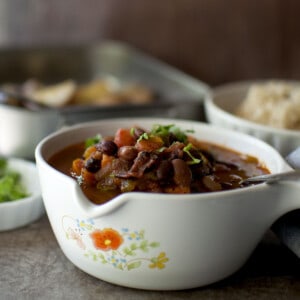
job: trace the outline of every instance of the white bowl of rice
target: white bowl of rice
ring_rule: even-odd
[[[219,86],[213,89],[212,96],[205,101],[205,107],[206,117],[208,122],[220,126],[225,127],[246,133],[265,141],[274,147],[284,156],[288,154],[300,146],[300,81],[276,80],[269,80],[247,81],[235,82]]]

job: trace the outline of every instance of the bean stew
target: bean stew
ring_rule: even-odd
[[[53,155],[49,160],[50,165],[77,180],[86,196],[94,203],[101,204],[122,193],[135,191],[178,194],[213,192],[240,188],[244,186],[243,180],[249,177],[269,173],[267,169],[254,157],[242,154],[223,147],[198,140],[191,136],[191,132],[182,130],[172,124],[166,126],[156,125],[149,131],[137,126],[130,128],[119,128],[113,137],[104,137],[98,135],[80,143],[72,145]]]

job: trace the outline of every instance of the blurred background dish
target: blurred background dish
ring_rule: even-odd
[[[17,200],[4,201],[5,199],[0,203],[0,231],[10,230],[24,226],[35,221],[45,213],[44,206],[42,200],[41,193],[36,166],[33,162],[15,158],[11,158],[7,160],[6,159],[8,172],[13,172],[20,176],[20,183],[26,195],[22,198],[16,199]],[[3,188],[4,183],[1,181],[1,188]],[[3,190],[1,190],[1,195],[3,194]],[[2,167],[0,171],[2,171]]]
[[[16,157],[30,159],[34,159],[34,150],[39,141],[48,134],[58,129],[62,125],[61,118],[57,111],[48,109],[31,110],[18,107],[12,105],[0,104],[0,155],[8,157]]]
[[[203,82],[193,78],[123,43],[110,41],[105,41],[93,46],[82,46],[56,47],[29,49],[0,49],[0,85],[3,92],[22,97],[29,100],[24,107],[15,107],[11,105],[0,104],[0,155],[11,156],[33,159],[35,146],[43,137],[61,127],[81,122],[107,118],[140,116],[167,117],[197,120],[204,120],[203,102],[210,92],[209,86]],[[42,108],[34,107],[36,111],[27,105],[35,103]]]
[[[3,90],[21,95],[43,104],[57,108],[66,125],[103,118],[137,116],[151,116],[181,118],[199,120],[204,120],[203,101],[210,91],[209,85],[143,53],[125,43],[107,40],[91,46],[54,46],[45,48],[5,49],[0,49],[0,85]]]
[[[295,81],[273,80],[258,80],[254,81],[244,81],[225,84],[214,88],[212,94],[205,102],[206,118],[210,123],[244,132],[259,138],[274,146],[281,154],[285,156],[300,146],[300,130],[296,128],[294,129],[284,129],[284,125],[289,126],[291,119],[288,117],[295,113],[295,109],[287,109],[285,105],[291,97],[291,91],[298,91],[300,83]],[[249,118],[256,121],[252,121],[241,117],[239,111],[246,108],[249,110]],[[270,115],[274,109],[277,119],[277,127],[274,126],[274,122]],[[283,108],[277,104],[281,101],[278,97],[280,94],[285,95]],[[262,120],[255,119],[256,110],[259,116]],[[267,119],[271,122],[270,125],[263,124]],[[293,126],[299,126],[296,119]],[[255,95],[253,99],[253,87]],[[270,88],[274,90],[270,93]],[[265,120],[262,116],[265,115]],[[294,102],[291,106],[295,105]],[[299,114],[298,120],[300,120]]]

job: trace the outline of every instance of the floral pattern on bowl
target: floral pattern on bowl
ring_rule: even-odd
[[[115,268],[120,270],[127,271],[138,268],[144,265],[151,269],[164,269],[169,259],[164,251],[154,251],[160,248],[160,242],[148,241],[145,237],[145,230],[131,230],[128,228],[122,228],[118,230],[111,228],[97,228],[93,219],[80,220],[66,215],[62,219],[63,228],[67,239],[76,242],[78,247],[82,250],[85,257],[101,263],[110,265]]]

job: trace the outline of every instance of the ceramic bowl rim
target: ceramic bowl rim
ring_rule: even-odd
[[[290,129],[278,128],[273,127],[268,125],[261,124],[257,124],[251,121],[247,120],[235,115],[227,110],[219,106],[215,99],[216,95],[226,92],[227,93],[234,93],[235,89],[242,88],[247,88],[254,84],[261,83],[273,82],[288,83],[300,84],[300,81],[293,80],[271,79],[259,79],[257,80],[248,80],[231,82],[223,84],[214,88],[212,91],[211,95],[209,95],[204,102],[205,106],[210,109],[216,111],[229,121],[234,125],[238,125],[240,124],[246,127],[264,132],[271,133],[279,134],[280,136],[284,136],[300,137],[300,131]]]
[[[234,132],[232,129],[222,128],[211,124],[198,121],[186,120],[179,120],[163,118],[158,118],[142,117],[140,118],[134,117],[132,118],[122,118],[106,119],[100,120],[81,123],[66,127],[51,134],[44,138],[37,146],[35,150],[35,154],[37,163],[45,166],[55,172],[55,176],[59,175],[62,179],[66,179],[70,183],[76,185],[76,181],[64,174],[59,171],[50,165],[45,158],[43,152],[45,145],[50,142],[54,138],[59,136],[63,134],[67,134],[83,128],[94,127],[100,124],[112,122],[126,122],[130,121],[137,122],[141,122],[144,120],[153,121],[154,124],[156,120],[169,120],[174,122],[176,121],[180,122],[181,121],[190,123],[199,126],[199,125],[216,129],[222,129],[224,132],[233,133],[237,136],[242,136],[250,142],[251,141],[259,144],[271,150],[272,154],[283,169],[290,169],[278,151],[271,146],[255,137],[246,134],[241,132]],[[181,199],[183,195],[187,199],[199,198],[204,197],[209,198],[214,197],[217,195],[223,195],[224,193],[228,194],[243,193],[243,191],[250,191],[251,189],[255,189],[262,188],[268,184],[262,183],[240,189],[227,190],[215,192],[206,193],[202,193],[188,194],[180,195]],[[150,194],[152,193],[139,192],[123,193],[113,199],[117,199],[125,195],[131,194],[139,195],[144,194]],[[171,194],[163,194],[159,193],[160,197],[169,198],[176,196],[177,195]]]

